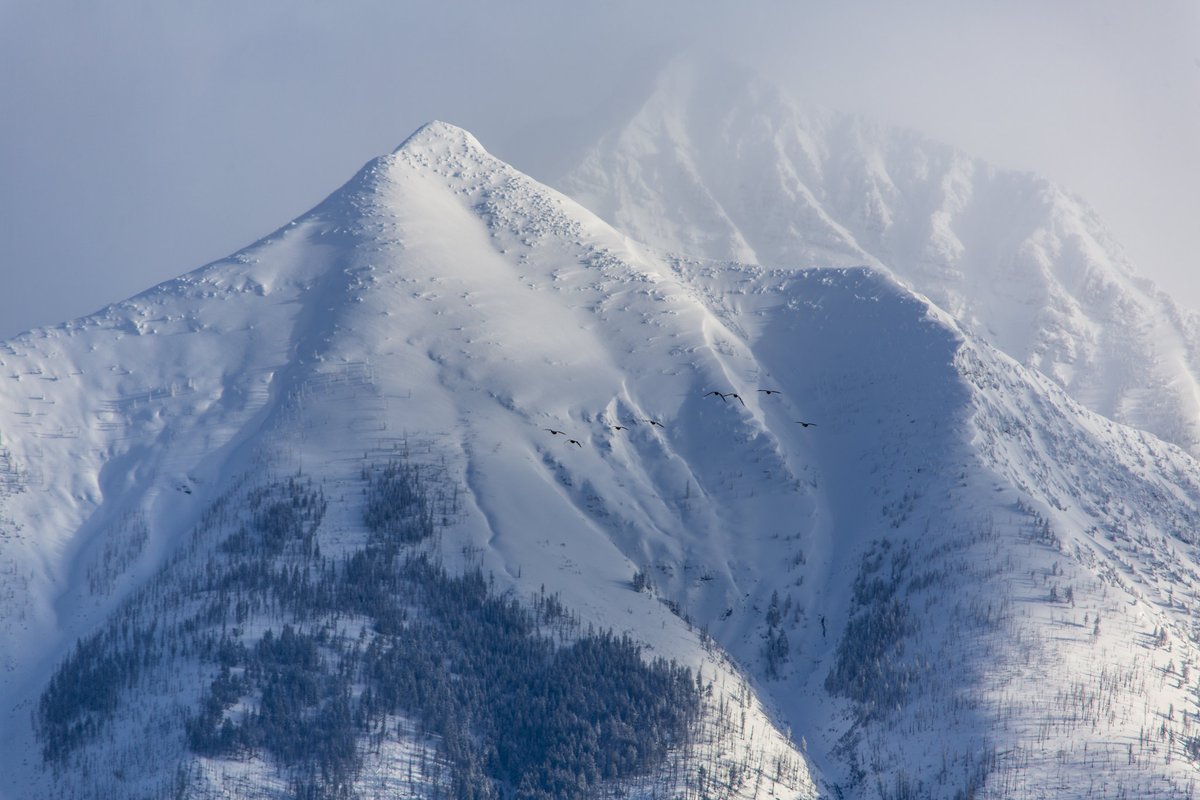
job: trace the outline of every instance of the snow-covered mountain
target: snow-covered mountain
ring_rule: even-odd
[[[0,354],[0,695],[4,797],[568,796],[731,797],[1184,796],[1196,776],[1197,548],[1200,466],[1186,451],[1094,413],[882,271],[863,268],[777,269],[664,257],[619,233],[578,204],[491,157],[467,132],[435,122],[368,167],[313,211],[242,252],[87,318],[9,340]]]
[[[1106,416],[1150,432],[1200,454],[1200,331],[1196,315],[1182,309],[1148,280],[1138,276],[1087,203],[1036,175],[1000,169],[912,132],[884,127],[855,116],[802,106],[780,90],[738,71],[681,59],[670,64],[636,114],[604,136],[558,184],[572,196],[641,242],[692,256],[784,267],[866,264],[888,272],[953,315],[965,329],[1055,380],[1075,399]]]

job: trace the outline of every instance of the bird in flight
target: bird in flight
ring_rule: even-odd
[[[611,427],[615,430],[619,431],[628,429],[627,427],[619,425],[612,425]]]
[[[661,422],[651,419],[642,420],[654,426],[664,427]]]
[[[723,393],[715,390],[707,393],[703,396],[705,397],[714,395],[720,397],[723,401],[727,402],[729,397],[733,397],[737,399],[745,406],[744,400],[735,392]]]
[[[803,421],[796,421],[795,420],[796,424],[800,424],[806,428],[812,426],[816,426],[816,424],[814,423]]]
[[[565,435],[564,431],[547,428],[543,429],[549,432],[553,435]]]
[[[574,439],[569,439],[567,440],[569,444],[574,444],[582,449],[582,445],[578,440]]]
[[[767,395],[778,394],[782,392],[779,390],[763,389],[757,389],[757,391]]]

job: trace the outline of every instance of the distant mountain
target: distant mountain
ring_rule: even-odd
[[[1139,277],[1093,211],[1082,200],[1036,175],[1003,170],[909,131],[886,128],[854,116],[802,106],[781,91],[738,71],[676,60],[664,72],[640,109],[606,135],[558,185],[638,241],[690,256],[793,268],[835,265],[866,265],[885,270],[953,315],[962,327],[1053,379],[1084,405],[1106,416],[1150,432],[1200,454],[1200,330],[1196,314],[1180,308],[1149,280]]]
[[[362,171],[320,206],[244,251],[91,316],[0,345],[0,736],[2,797],[897,797],[1182,796],[1191,789],[1199,753],[1195,692],[1200,465],[1183,450],[1086,409],[1043,375],[1011,359],[880,269],[779,269],[661,256],[485,152],[468,132],[435,122]]]

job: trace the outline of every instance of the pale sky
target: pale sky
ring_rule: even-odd
[[[358,0],[336,3],[311,0],[113,0],[0,0],[0,337],[78,316],[235,251],[315,205],[371,158],[392,149],[421,123],[437,117],[468,128],[497,156],[545,180],[637,98],[659,64],[685,47],[745,63],[807,100],[910,127],[1002,166],[1045,174],[1084,197],[1098,210],[1135,265],[1191,307],[1200,308],[1200,4],[1194,0],[1031,2],[760,0],[745,3],[613,0],[604,3]]]

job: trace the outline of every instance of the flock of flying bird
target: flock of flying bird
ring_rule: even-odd
[[[724,393],[716,390],[705,393],[703,397],[715,396],[720,398],[726,403],[730,397],[737,399],[745,408],[745,401],[735,392]],[[565,431],[545,427],[544,430],[555,436],[559,435],[568,436]],[[766,395],[781,394],[781,390],[769,389],[757,389],[757,391]],[[656,427],[665,427],[661,422],[653,419],[638,420]],[[568,437],[566,440],[567,444],[573,444],[578,447],[582,448],[582,443],[577,439]],[[815,427],[816,423],[796,420],[796,423],[806,428]],[[627,426],[612,423],[611,428],[617,431],[628,430]],[[629,424],[638,424],[634,421]]]

